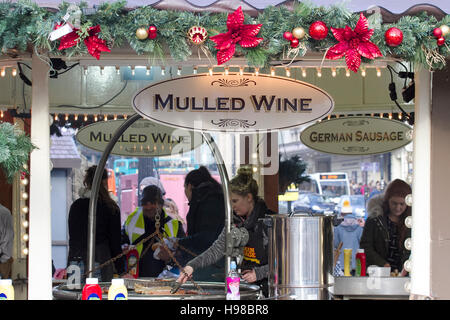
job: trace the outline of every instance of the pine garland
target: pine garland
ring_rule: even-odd
[[[95,13],[81,16],[81,28],[79,33],[81,40],[77,46],[60,51],[58,49],[59,41],[49,41],[48,36],[56,24],[61,22],[70,4],[63,2],[57,12],[51,12],[28,0],[20,0],[15,3],[5,2],[0,4],[0,45],[4,53],[12,49],[25,52],[31,43],[41,52],[69,57],[87,54],[87,50],[82,40],[87,37],[87,29],[98,24],[102,27],[99,37],[105,40],[110,48],[129,46],[139,55],[147,55],[153,59],[163,59],[167,51],[176,61],[185,61],[198,51],[194,44],[190,43],[187,34],[188,29],[194,25],[201,26],[207,29],[209,37],[227,31],[226,25],[227,13],[197,13],[182,11],[160,10],[147,6],[130,10],[126,10],[126,1],[119,1],[100,5]],[[318,20],[325,22],[328,27],[342,28],[348,25],[353,29],[360,15],[350,12],[343,4],[333,5],[329,7],[318,6],[308,3],[296,3],[292,11],[283,6],[271,6],[264,9],[256,18],[245,15],[245,24],[262,22],[263,26],[258,36],[265,39],[257,48],[237,48],[235,56],[244,56],[250,66],[268,67],[272,60],[285,59],[284,53],[290,49],[290,43],[283,38],[284,31],[290,31],[296,27],[301,27],[308,31],[310,24]],[[445,60],[430,61],[430,53],[446,58],[450,57],[450,35],[443,46],[438,46],[432,34],[433,29],[445,24],[450,25],[450,15],[445,16],[440,22],[423,12],[415,16],[404,16],[392,24],[382,23],[380,13],[367,16],[370,26],[375,31],[370,41],[378,46],[384,56],[392,56],[408,61],[424,65],[433,69],[442,69],[445,65]],[[330,30],[328,36],[322,40],[315,40],[310,37],[301,40],[302,44],[310,51],[323,53],[337,42]],[[402,30],[404,38],[402,44],[396,47],[390,47],[385,43],[384,32],[391,27],[396,27]],[[155,25],[158,30],[158,35],[155,39],[138,40],[135,35],[137,28]],[[208,40],[203,44],[214,56],[217,52],[212,41]],[[80,9],[87,8],[87,3],[80,2]],[[372,62],[367,59],[363,62]]]
[[[32,143],[29,137],[15,125],[13,125],[7,122],[0,123],[0,165],[3,169],[8,181],[10,183],[17,172],[29,172],[22,167],[28,162],[29,155],[32,150],[36,148]]]

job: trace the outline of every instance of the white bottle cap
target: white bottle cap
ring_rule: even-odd
[[[230,269],[236,269],[236,262],[235,261],[231,261],[230,265]]]
[[[92,285],[94,284],[98,284],[98,279],[96,278],[86,278],[86,284]]]
[[[358,248],[357,253],[364,253],[364,249],[359,249]]]
[[[11,286],[12,284],[12,280],[10,279],[0,279],[0,286]]]
[[[124,279],[120,278],[114,278],[116,279],[112,279],[111,284],[111,285],[115,285],[122,286],[124,285]]]

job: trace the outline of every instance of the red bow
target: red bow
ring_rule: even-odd
[[[219,50],[217,54],[217,60],[219,65],[230,60],[233,56],[235,52],[236,44],[238,44],[245,48],[252,48],[257,46],[264,38],[257,38],[256,36],[259,32],[263,24],[248,25],[244,25],[244,15],[240,6],[235,12],[228,15],[227,24],[228,32],[217,35],[209,38],[217,44],[215,48]]]
[[[334,36],[339,43],[331,47],[326,54],[327,59],[335,60],[345,56],[346,63],[349,69],[355,72],[357,72],[361,62],[361,56],[371,59],[382,56],[382,55],[378,47],[373,43],[369,41],[370,37],[374,34],[374,29],[368,29],[368,22],[365,16],[361,13],[358,21],[354,30],[347,26],[344,28],[330,28]]]
[[[89,28],[88,32],[89,36],[84,39],[84,42],[87,48],[89,53],[99,61],[101,51],[102,52],[110,52],[110,49],[106,46],[106,41],[99,38],[97,34],[101,31],[100,29],[100,25],[98,25]],[[72,32],[62,37],[61,36],[60,44],[58,48],[59,50],[63,50],[77,45],[80,40],[80,38],[77,32],[80,29],[74,29]],[[57,28],[61,25],[59,25],[55,28]]]

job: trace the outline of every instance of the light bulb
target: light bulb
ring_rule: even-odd
[[[161,75],[165,75],[165,67],[161,67]]]
[[[380,68],[376,68],[376,71],[377,77],[381,77],[381,72]]]
[[[275,69],[273,68],[271,68],[271,76],[275,76]]]
[[[412,198],[412,194],[408,194],[405,198],[405,202],[408,206],[412,206],[413,199]]]
[[[239,74],[242,76],[244,72],[244,68],[242,67],[240,67]]]
[[[332,77],[336,77],[336,68],[332,68]]]
[[[27,192],[23,192],[22,195],[22,199],[27,200],[28,198],[28,193]]]
[[[209,75],[212,76],[213,74],[213,70],[211,66],[209,69]]]
[[[150,68],[148,65],[146,68],[146,74],[147,76],[150,75]]]
[[[319,67],[317,70],[317,76],[320,77],[322,76],[321,70]]]
[[[112,119],[117,120],[117,114],[114,114],[114,118]]]
[[[6,73],[6,72],[5,68],[2,68],[0,73],[1,77],[5,77]]]
[[[366,75],[366,70],[367,69],[363,68],[362,67],[361,72],[362,77],[365,77]]]
[[[197,74],[198,71],[196,66],[195,68],[194,66],[193,70],[193,74]]]
[[[24,241],[28,241],[29,239],[29,238],[28,234],[24,234],[22,238]]]
[[[24,255],[28,255],[28,248],[24,248],[22,252],[23,252]]]
[[[118,76],[120,73],[120,67],[118,66],[116,66],[116,72]]]
[[[12,70],[12,75],[14,78],[17,74],[17,70],[18,69],[14,68]]]
[[[404,265],[404,269],[408,272],[412,271],[411,270],[411,262],[409,259],[405,261]]]
[[[255,174],[258,170],[258,168],[257,167],[253,167],[253,172],[255,172]]]
[[[177,75],[180,76],[181,74],[181,67],[178,67],[177,71]]]
[[[107,121],[108,119],[108,115],[105,114],[104,117],[104,121]]]
[[[255,76],[259,76],[259,68],[255,68]]]
[[[225,67],[225,75],[229,75],[229,68],[227,67]]]
[[[25,207],[22,207],[22,212],[26,214],[29,212],[29,208],[27,206],[23,206]]]
[[[27,222],[26,220],[22,222],[22,226],[25,228],[27,228],[29,225],[28,220]]]
[[[21,184],[25,186],[28,185],[28,181],[29,182],[27,178],[25,178],[21,180]]]
[[[405,218],[405,222],[404,222],[406,227],[411,228],[412,228],[413,222],[412,218],[413,217],[409,216]]]
[[[307,75],[306,70],[305,68],[301,68],[302,72],[302,76],[304,79]]]
[[[130,67],[131,69],[131,75],[134,76],[135,74],[135,67],[134,66]]]
[[[407,238],[404,243],[404,245],[407,250],[411,250],[412,246],[412,243],[411,238]]]
[[[286,76],[289,77],[290,77],[290,69],[288,68],[284,69],[286,70]]]
[[[350,70],[348,69],[346,69],[346,77],[350,77]]]

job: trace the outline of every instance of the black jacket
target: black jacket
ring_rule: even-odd
[[[118,206],[110,208],[100,201],[97,202],[96,219],[96,252],[95,257],[96,262],[102,263],[122,253],[121,244],[121,229],[120,210]],[[68,261],[83,260],[86,264],[87,258],[87,250],[89,203],[90,199],[87,197],[82,197],[73,202],[70,208],[68,225],[69,227],[69,250]],[[119,274],[124,272],[124,259],[118,259],[115,263],[116,270]]]
[[[383,212],[381,204],[382,204],[383,195],[377,195],[370,199],[368,203],[368,208],[369,216],[366,220],[360,242],[360,248],[364,249],[366,256],[366,265],[368,266],[372,265],[383,266],[387,263],[387,259],[389,252],[389,234],[387,224],[387,215]],[[400,252],[402,265],[409,257],[410,251],[406,250],[402,242]],[[411,229],[407,229],[407,233],[405,238],[409,238],[411,235]]]
[[[210,182],[205,182],[193,189],[191,201],[189,203],[189,210],[186,217],[187,225],[187,237],[180,239],[178,243],[196,254],[200,254],[212,245],[224,227],[225,217],[225,209],[223,192],[220,185],[215,185]],[[188,261],[194,257],[190,256],[187,259]]]

